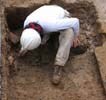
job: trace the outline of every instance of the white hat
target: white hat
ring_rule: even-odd
[[[29,28],[27,29],[25,29],[22,33],[20,40],[21,45],[22,47],[21,46],[21,51],[28,50],[32,50],[38,47],[41,43],[41,38],[39,34],[36,30]]]

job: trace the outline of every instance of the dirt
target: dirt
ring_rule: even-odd
[[[11,43],[12,42],[8,40],[8,31],[6,37],[7,46],[8,50],[7,51],[7,55],[8,57],[12,55],[16,59],[15,64],[15,69],[18,69],[14,71],[12,67],[8,68],[9,72],[9,76],[4,76],[8,78],[8,84],[7,88],[8,88],[7,96],[8,100],[105,100],[106,97],[105,94],[101,78],[96,60],[94,54],[94,47],[102,45],[102,36],[98,34],[101,28],[99,23],[97,21],[98,17],[97,16],[96,10],[93,4],[88,2],[82,2],[71,4],[67,4],[55,0],[51,2],[50,1],[50,5],[55,3],[62,6],[68,10],[72,15],[73,16],[77,17],[80,19],[81,27],[81,45],[85,48],[86,48],[83,53],[79,54],[77,54],[71,50],[69,59],[67,63],[64,68],[63,78],[61,84],[57,86],[52,85],[50,81],[53,70],[53,65],[56,53],[58,47],[58,43],[54,41],[58,39],[57,35],[53,35],[46,45],[42,46],[41,46],[37,49],[33,51],[29,52],[23,57],[22,58],[16,57],[18,52],[19,52],[20,47],[19,43],[15,44],[15,45]],[[11,7],[12,2],[13,4],[21,3],[21,0],[17,0],[19,1],[8,1],[8,4],[6,3],[8,6],[10,2],[10,8],[8,8],[5,12],[8,27],[7,27],[10,31],[21,34],[22,29],[20,29],[22,26],[23,22],[28,13],[32,11],[37,7],[41,5],[33,6],[29,7],[31,8],[18,8]],[[17,23],[21,26],[18,26],[14,23],[19,22]],[[19,17],[16,17],[18,13]],[[12,18],[15,17],[14,19]]]

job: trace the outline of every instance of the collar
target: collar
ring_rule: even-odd
[[[41,27],[42,26],[34,22],[32,22],[30,23],[27,25],[26,25],[24,29],[31,28],[35,30],[39,33],[40,33],[41,36],[43,33],[43,28]]]

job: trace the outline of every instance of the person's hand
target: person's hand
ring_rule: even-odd
[[[44,35],[42,39],[41,44],[42,45],[46,44],[50,37],[50,35],[46,34],[48,35]]]
[[[18,54],[18,57],[22,57],[29,51],[25,50],[23,52],[21,49]]]
[[[73,42],[73,47],[75,48],[80,45],[80,40],[78,35],[77,38],[76,36]]]

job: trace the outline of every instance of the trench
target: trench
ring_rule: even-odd
[[[6,39],[7,47],[7,62],[9,57],[11,56],[15,58],[15,68],[12,67],[7,64],[8,68],[9,76],[5,76],[8,77],[8,89],[7,96],[8,100],[71,100],[101,100],[105,100],[102,87],[100,80],[100,76],[97,74],[99,73],[96,68],[98,66],[94,63],[95,59],[93,55],[93,51],[96,46],[98,46],[102,45],[102,36],[98,34],[101,29],[100,25],[97,20],[98,19],[97,14],[95,7],[93,3],[87,2],[79,2],[71,4],[67,4],[61,1],[53,0],[55,1],[50,2],[50,4],[57,4],[65,8],[71,13],[72,17],[77,17],[80,19],[81,29],[81,39],[82,51],[78,52],[78,50],[76,49],[71,49],[69,59],[66,65],[67,66],[65,69],[63,81],[59,86],[55,87],[50,83],[50,81],[53,69],[53,65],[56,53],[58,46],[58,42],[54,42],[59,40],[58,39],[58,34],[53,34],[47,44],[43,46],[41,46],[35,50],[28,52],[25,56],[21,58],[17,57],[18,51],[19,53],[20,48],[19,37],[18,39],[14,38],[11,42],[11,36],[10,32],[13,32],[16,36],[20,37],[22,31],[23,23],[27,15],[29,14],[36,9],[42,5],[38,5],[24,8],[25,7],[9,7],[5,8],[5,17],[6,21],[5,25],[7,29]],[[17,40],[15,43],[13,41],[14,41]],[[86,91],[86,93],[83,92]],[[93,84],[92,82],[93,79]]]

